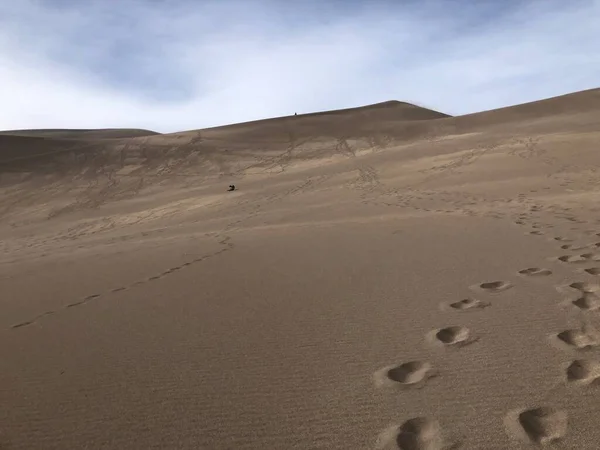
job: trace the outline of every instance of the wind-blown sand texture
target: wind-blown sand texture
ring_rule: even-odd
[[[548,444],[555,449],[599,449],[600,400],[596,380],[600,379],[600,90],[596,89],[503,109],[455,117],[398,102],[162,135],[143,130],[31,130],[0,133],[0,449],[394,449],[522,449]]]

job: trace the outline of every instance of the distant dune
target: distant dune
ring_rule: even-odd
[[[366,115],[379,117],[389,119],[404,120],[425,120],[452,117],[446,114],[407,103],[394,100],[389,101],[357,107],[303,114],[295,116],[284,116],[276,118],[263,119],[235,124],[206,128],[212,130],[236,127],[252,126],[269,123],[273,123],[293,117],[298,118],[309,118],[323,116],[333,116]]]
[[[361,107],[164,134],[141,130],[20,130],[0,134],[0,449],[150,449],[505,450],[538,448],[597,450],[600,436],[597,388],[600,372],[600,88],[456,118],[397,100]]]
[[[400,101],[390,101],[361,107],[268,119],[196,130],[165,134],[144,130],[110,129],[88,130],[17,130],[0,132],[0,170],[35,172],[84,170],[85,164],[119,166],[132,162],[143,164],[161,164],[165,159],[197,157],[210,163],[210,172],[214,174],[215,165],[227,173],[240,171],[246,163],[254,169],[270,159],[273,152],[284,152],[283,157],[294,159],[312,159],[327,158],[333,153],[353,152],[346,149],[345,141],[361,141],[359,148],[370,148],[434,138],[438,135],[471,133],[499,127],[511,122],[516,126],[528,119],[545,120],[565,113],[572,114],[593,111],[600,97],[600,88],[495,110],[455,117]],[[246,158],[257,160],[256,164],[251,164]]]
[[[301,141],[319,140],[325,138],[342,139],[371,135],[371,140],[388,139],[394,136],[401,138],[413,138],[428,127],[422,125],[410,126],[414,123],[450,117],[444,114],[397,101],[390,101],[362,107],[269,119],[198,130],[166,134],[160,134],[143,130],[21,130],[0,132],[0,166],[7,170],[37,172],[41,167],[44,173],[55,169],[62,171],[83,167],[77,163],[85,164],[108,160],[119,164],[116,160],[157,161],[166,157],[166,153],[184,155],[197,151],[205,158],[230,158],[229,150],[234,154],[243,147],[244,154],[259,142],[265,152],[281,147],[282,142],[285,146],[296,145]],[[223,139],[231,144],[231,149],[221,149]],[[75,167],[65,167],[75,162]],[[99,160],[98,153],[104,155]]]
[[[153,131],[138,129],[36,129],[34,130],[13,130],[1,131],[0,135],[7,135],[22,136],[67,139],[105,139],[128,138],[155,135],[160,134]]]
[[[535,119],[540,120],[561,115],[570,115],[586,113],[594,113],[598,110],[600,99],[600,88],[596,88],[527,103],[481,112],[455,117],[456,122],[466,126],[475,127],[489,125],[500,125]]]

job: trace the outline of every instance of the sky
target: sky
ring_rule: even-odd
[[[142,128],[162,132],[173,132],[265,118],[365,105],[390,100],[401,100],[454,115],[458,115],[512,105],[600,86],[600,0],[320,0],[0,0],[0,129],[63,128]]]

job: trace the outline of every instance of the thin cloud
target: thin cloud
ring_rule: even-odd
[[[328,2],[326,7],[310,0],[297,7],[274,1],[198,1],[122,0],[118,2],[83,2],[72,0],[23,0],[0,4],[0,85],[3,90],[0,129],[134,127],[169,132],[290,114],[355,106],[393,99],[412,102],[452,114],[465,114],[594,87],[600,78],[600,36],[596,28],[600,20],[600,0],[506,2],[418,1],[400,2]]]

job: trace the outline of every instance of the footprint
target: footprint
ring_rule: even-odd
[[[406,450],[443,450],[447,448],[444,444],[441,428],[437,420],[425,417],[417,417],[408,420],[399,426],[391,427],[379,436],[377,448],[381,450],[387,450],[395,448]]]
[[[596,361],[579,359],[571,362],[569,366],[566,369],[566,378],[568,382],[580,384],[590,384],[596,381],[600,376],[600,362]]]
[[[536,231],[532,231],[527,234],[531,235],[543,235],[544,233],[544,232],[537,230]]]
[[[125,287],[118,287],[120,288],[116,288],[111,291],[112,292],[114,293],[128,289]]]
[[[411,361],[395,366],[390,366],[377,371],[374,376],[376,386],[381,387],[389,386],[392,387],[402,387],[406,388],[421,387],[430,378],[435,376],[432,365],[428,362],[420,361]]]
[[[598,276],[599,274],[600,276],[600,268],[596,267],[594,267],[592,268],[584,269],[584,271],[592,275]]]
[[[533,267],[535,268],[529,268],[521,270],[518,273],[522,275],[529,276],[548,276],[552,274],[552,271],[548,269],[539,268]]]
[[[540,445],[546,445],[552,442],[560,439],[566,434],[568,421],[567,415],[565,412],[549,407],[541,407],[526,410],[520,413],[517,420],[529,439]]]
[[[596,295],[594,293],[584,292],[582,296],[576,300],[572,301],[572,304],[579,308],[583,310],[588,310],[592,311],[600,308],[600,298]]]
[[[574,282],[570,284],[569,285],[570,288],[578,290],[582,292],[589,293],[598,292],[596,291],[600,290],[600,286],[596,284],[585,282]]]
[[[100,294],[94,294],[89,296],[88,296],[84,298],[85,301],[90,300],[100,297]]]
[[[389,369],[387,373],[389,379],[396,382],[404,384],[414,384],[423,380],[431,369],[431,364],[427,362],[415,361],[411,361]]]
[[[494,281],[492,282],[485,282],[478,285],[479,288],[486,292],[495,293],[503,291],[508,289],[512,287],[511,283],[503,281]]]
[[[582,256],[580,257],[590,261],[600,261],[600,254],[594,253],[587,253],[579,255]]]
[[[582,330],[573,329],[569,330],[566,330],[559,333],[556,336],[559,340],[568,345],[577,349],[586,349],[598,345],[597,339],[589,333]]]
[[[562,237],[558,236],[560,237],[554,237],[553,239],[557,241],[566,242],[571,242],[574,240],[572,239]]]
[[[565,244],[560,247],[560,248],[566,250],[582,250],[588,247],[584,245],[570,244]]]
[[[446,346],[460,345],[464,345],[473,342],[470,336],[470,332],[468,328],[459,326],[452,326],[436,330],[434,335],[436,340]]]
[[[81,305],[85,303],[85,300],[81,300],[83,301],[80,301],[72,303],[66,305],[65,308],[70,308],[75,307]]]
[[[566,263],[580,263],[587,262],[587,260],[581,256],[579,255],[564,255],[557,258],[560,261]]]
[[[450,308],[460,311],[471,311],[479,309],[482,309],[491,305],[489,302],[483,302],[479,300],[471,298],[467,298],[456,302],[449,303]]]

